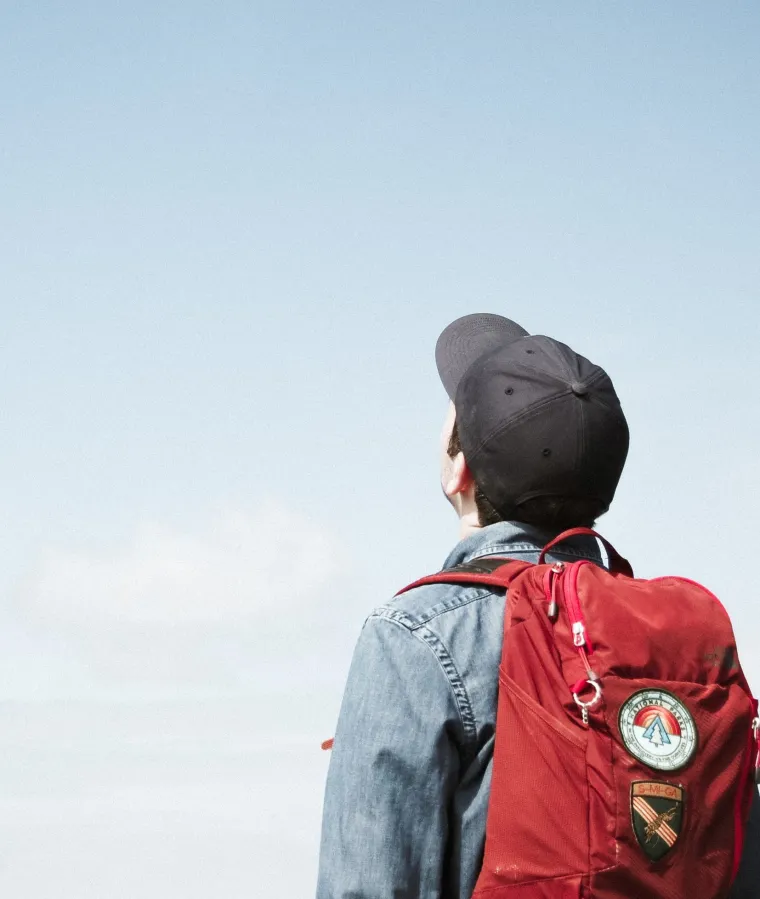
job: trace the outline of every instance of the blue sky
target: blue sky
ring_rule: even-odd
[[[107,872],[131,868],[120,848],[150,840],[144,821],[162,800],[147,784],[171,767],[193,782],[208,798],[194,824],[216,829],[218,854],[279,798],[265,756],[241,776],[260,799],[254,812],[235,787],[239,773],[222,762],[263,743],[250,707],[267,708],[268,739],[291,746],[310,776],[295,816],[317,821],[323,771],[310,749],[332,726],[353,641],[368,610],[415,576],[438,567],[456,540],[456,522],[437,485],[437,441],[447,402],[432,360],[436,336],[449,321],[470,311],[496,311],[567,342],[609,370],[630,420],[633,447],[616,503],[600,525],[644,576],[675,572],[702,579],[724,599],[735,618],[744,665],[760,681],[751,563],[758,513],[758,342],[760,80],[756,53],[760,14],[754,3],[589,4],[485,3],[101,3],[5,3],[0,14],[0,375],[3,383],[0,529],[0,692],[16,771],[15,838],[39,846],[53,821],[71,816],[70,853],[85,852],[89,756],[106,783],[134,783],[133,792],[103,793],[103,864],[91,894],[116,896]],[[129,896],[169,897],[172,870],[192,870],[198,847],[178,838],[169,797],[162,836],[176,848],[151,861]],[[208,762],[232,773],[220,793],[187,755],[232,702],[242,723],[208,749]],[[18,895],[47,896],[49,885],[20,852],[17,866],[0,870],[0,884]],[[50,875],[62,896],[86,896],[86,878],[64,853]],[[284,896],[311,889],[316,835],[302,831],[304,865],[282,887]],[[230,854],[230,897],[249,894],[256,857]],[[31,793],[47,763],[66,743],[72,768],[56,766],[42,812]],[[213,895],[212,878],[198,869],[176,896]],[[167,723],[161,737],[153,728],[159,700]],[[102,716],[126,736],[118,751]]]

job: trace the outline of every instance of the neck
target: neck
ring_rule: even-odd
[[[483,526],[479,523],[477,509],[460,516],[459,537],[461,540],[481,530]]]

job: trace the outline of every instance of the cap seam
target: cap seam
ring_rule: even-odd
[[[556,362],[561,366],[568,377],[572,378],[573,374],[571,367],[562,353],[556,353],[557,343],[545,335],[534,335],[537,337],[544,337],[547,342],[548,340],[548,345],[544,347],[544,351]]]
[[[596,369],[588,379],[579,381],[582,384],[586,387],[593,386],[596,382],[605,378],[609,379],[609,376],[605,370],[596,365]]]
[[[529,418],[542,408],[560,398],[574,394],[573,388],[568,386],[563,390],[551,396],[538,401],[524,409],[519,413],[487,434],[470,454],[471,459],[478,455],[488,442],[494,437],[508,430],[514,425],[518,424]],[[619,406],[613,406],[596,396],[594,400],[613,412],[619,412],[622,416],[622,411]],[[596,381],[609,376],[600,368],[593,378],[587,382],[585,386],[592,386]],[[533,369],[537,372],[541,369]],[[530,366],[523,366],[529,369]]]
[[[501,424],[483,438],[477,448],[470,453],[470,460],[479,454],[492,438],[507,431],[512,427],[530,418],[547,405],[562,397],[572,395],[572,390],[568,387],[566,390],[554,394],[550,397],[540,400],[523,410],[517,415],[505,422]]]
[[[528,363],[520,362],[514,362],[514,367],[528,372],[551,378],[559,384],[566,384],[567,379],[559,376],[556,376],[540,367],[534,366]],[[460,385],[464,380],[465,375],[469,369],[465,370],[465,371],[457,384],[457,392]],[[454,402],[456,407],[455,397]]]

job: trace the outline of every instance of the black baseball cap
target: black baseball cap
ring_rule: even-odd
[[[456,409],[457,428],[465,459],[478,486],[504,519],[519,519],[519,505],[536,497],[551,497],[592,501],[598,515],[609,509],[628,453],[629,429],[620,403],[608,373],[564,344],[546,336],[531,336],[517,324],[500,316],[478,314],[457,319],[444,330],[436,344],[436,361],[441,379]]]
[[[435,356],[440,378],[450,398],[454,400],[457,386],[463,374],[475,360],[490,350],[504,345],[524,336],[528,336],[528,331],[513,321],[500,315],[488,313],[473,313],[456,319],[442,331],[436,343]]]

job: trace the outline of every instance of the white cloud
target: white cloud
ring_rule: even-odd
[[[56,548],[45,553],[37,570],[26,579],[18,593],[25,611],[47,622],[63,622],[99,627],[111,624],[162,625],[214,624],[235,626],[258,621],[274,608],[296,608],[309,602],[325,586],[338,567],[338,545],[319,525],[270,501],[253,515],[230,509],[218,515],[201,531],[179,531],[153,521],[140,524],[128,545],[104,553]]]
[[[142,697],[237,694],[264,696],[301,678],[307,665],[315,678],[342,680],[350,641],[342,641],[336,659],[325,648],[332,632],[323,614],[325,598],[346,594],[338,588],[347,565],[338,542],[321,524],[270,500],[253,513],[226,508],[198,527],[179,529],[155,522],[140,523],[129,540],[105,550],[52,548],[42,553],[39,562],[0,609],[0,698],[50,698],[66,696]],[[287,703],[276,713],[287,715]]]

